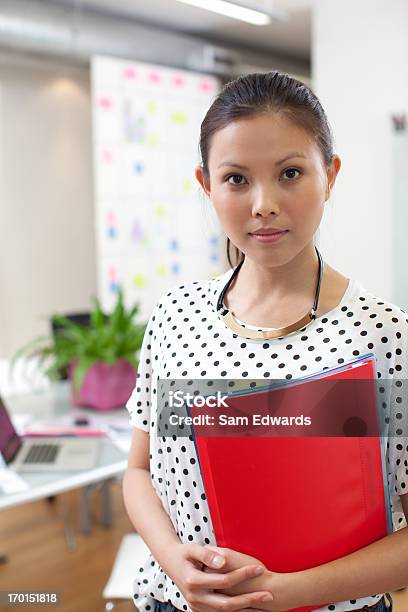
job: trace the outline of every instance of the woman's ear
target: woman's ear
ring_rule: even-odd
[[[208,184],[209,185],[206,184],[202,168],[202,166],[197,166],[195,170],[195,176],[197,180],[200,184],[204,191],[205,191],[206,195],[210,197],[210,185]]]
[[[341,167],[341,158],[337,155],[333,155],[331,163],[327,171],[327,181],[326,198],[326,202],[329,198],[335,183],[337,175]]]

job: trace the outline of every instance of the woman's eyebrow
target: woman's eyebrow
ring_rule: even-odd
[[[235,167],[243,170],[247,170],[250,169],[245,166],[242,166],[242,165],[227,161],[220,164],[217,169],[222,167],[224,166]]]
[[[288,160],[296,157],[306,158],[306,156],[304,154],[295,152],[290,154],[284,158],[276,162],[275,165],[279,165]]]
[[[295,152],[286,156],[282,159],[274,163],[277,166],[292,158],[298,157],[305,158],[307,157],[303,154],[296,152]],[[233,167],[244,170],[248,170],[249,168],[245,166],[231,162],[227,161],[225,161],[218,166],[218,168],[225,166]]]

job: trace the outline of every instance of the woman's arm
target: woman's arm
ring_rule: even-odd
[[[163,552],[180,543],[170,519],[164,510],[160,500],[153,487],[151,482],[149,460],[149,434],[137,428],[133,428],[132,441],[128,459],[128,467],[123,478],[123,495],[126,509],[130,519],[137,532],[141,534],[153,555],[157,560],[163,556]]]
[[[136,530],[140,534],[155,558],[168,576],[173,580],[191,607],[198,612],[210,612],[214,610],[239,610],[258,606],[262,599],[273,600],[269,592],[258,592],[251,588],[248,593],[233,597],[223,594],[213,592],[213,589],[224,589],[249,580],[265,571],[265,567],[257,561],[253,564],[240,567],[222,574],[202,572],[203,567],[220,568],[225,562],[222,554],[217,554],[206,547],[196,544],[184,544],[179,540],[173,525],[152,485],[149,467],[149,434],[134,427],[128,462],[123,484],[124,500],[128,514]]]
[[[304,600],[313,603],[320,603],[353,599],[366,596],[371,593],[383,592],[402,588],[408,585],[408,528],[404,528],[362,549],[335,561],[304,571],[300,578],[305,583]]]
[[[273,612],[309,605],[322,605],[332,602],[354,599],[381,592],[396,590],[408,585],[408,527],[405,527],[357,551],[338,559],[307,570],[291,573],[277,573],[268,571],[252,581],[252,588],[269,590],[274,597],[273,603],[257,605],[259,608]],[[215,551],[222,552],[226,558],[226,564],[220,571],[239,567],[244,563],[254,563],[256,559],[228,549],[210,547]],[[233,594],[248,588],[247,584],[243,583],[224,592]],[[403,495],[401,499],[405,515],[408,520],[408,495]]]

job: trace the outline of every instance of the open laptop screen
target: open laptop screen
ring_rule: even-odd
[[[20,448],[22,444],[21,440],[16,431],[12,423],[1,397],[0,398],[0,451],[6,463],[9,463],[14,457]]]

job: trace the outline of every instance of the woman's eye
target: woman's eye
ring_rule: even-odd
[[[227,178],[227,182],[232,185],[238,186],[242,184],[243,184],[244,177],[241,175],[237,175],[231,175],[228,177]],[[235,180],[232,183],[230,179],[238,179],[237,183]],[[240,180],[241,179],[243,180]]]
[[[295,168],[290,168],[286,170],[285,170],[283,174],[290,180],[298,178],[302,173],[301,172],[301,171]],[[297,176],[293,174],[295,173],[299,173],[299,175]],[[288,175],[289,173],[289,177]]]

